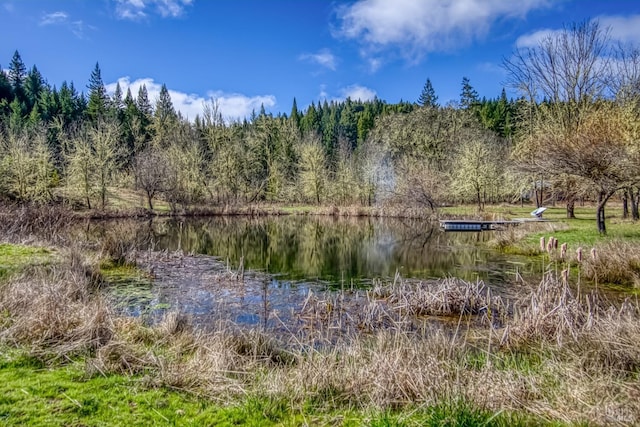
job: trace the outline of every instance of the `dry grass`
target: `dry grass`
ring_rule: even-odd
[[[536,290],[512,304],[495,297],[485,285],[449,279],[432,283],[414,283],[398,279],[392,284],[377,283],[372,290],[353,295],[347,292],[310,296],[299,314],[300,328],[277,337],[261,330],[247,330],[223,321],[209,332],[194,330],[185,316],[169,313],[161,323],[150,326],[137,319],[117,317],[102,298],[96,260],[87,259],[78,251],[69,251],[60,266],[32,269],[0,287],[0,340],[5,344],[25,346],[44,360],[85,357],[89,374],[119,373],[142,376],[144,384],[185,390],[228,404],[243,396],[255,396],[286,400],[292,409],[311,404],[320,409],[369,408],[403,408],[463,400],[481,409],[521,411],[547,419],[575,423],[632,425],[640,423],[640,308],[631,300],[618,304],[607,303],[594,294],[578,295],[554,275],[546,275]],[[432,320],[435,315],[458,320],[445,326]]]
[[[3,317],[0,337],[3,341],[30,346],[33,353],[46,358],[63,358],[72,355],[85,354],[107,343],[111,338],[113,329],[110,308],[97,291],[101,281],[91,264],[87,264],[82,255],[75,251],[67,251],[61,264],[47,267],[38,267],[24,272],[1,287],[0,298],[0,311],[7,314]]]
[[[640,287],[640,244],[620,241],[612,241],[595,246],[595,251],[586,249],[583,264],[583,273],[585,278],[600,283]]]
[[[58,205],[8,205],[0,202],[0,235],[3,241],[14,243],[32,242],[36,241],[54,244],[69,244],[69,229],[80,218],[67,207]]]

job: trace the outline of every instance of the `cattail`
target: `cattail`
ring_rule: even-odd
[[[561,254],[560,256],[563,261],[566,255],[567,249],[567,243],[563,243],[561,246]]]
[[[580,247],[576,250],[577,256],[577,258],[578,262],[582,262],[583,256],[583,251],[581,247]]]
[[[591,257],[593,261],[594,259],[594,262],[597,258],[597,252],[595,247],[591,249]]]
[[[540,250],[544,252],[546,249],[545,238],[543,235],[540,239]]]
[[[554,249],[558,249],[558,239],[554,237],[553,240],[553,247]]]
[[[569,270],[567,269],[563,269],[561,273],[562,279],[564,285],[567,285],[568,281],[569,274]]]
[[[555,238],[552,236],[550,236],[547,245],[547,252],[551,253],[551,252],[554,248],[554,242]]]

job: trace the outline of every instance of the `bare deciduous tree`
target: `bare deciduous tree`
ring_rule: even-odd
[[[149,148],[136,156],[134,172],[136,181],[136,186],[144,191],[147,197],[149,209],[153,211],[153,200],[158,194],[168,190],[172,182],[173,174],[168,164],[166,156],[160,151]]]
[[[503,65],[507,72],[509,84],[527,97],[533,110],[518,143],[517,157],[524,169],[542,176],[563,177],[563,182],[570,182],[565,178],[572,176],[591,183],[598,194],[597,226],[600,231],[605,232],[604,205],[620,185],[630,183],[634,174],[632,170],[623,170],[623,166],[631,166],[632,153],[621,135],[611,128],[612,123],[618,123],[621,115],[633,119],[621,109],[601,102],[605,96],[629,87],[628,80],[635,78],[633,55],[628,58],[626,69],[630,78],[612,79],[612,65],[621,66],[619,61],[612,61],[613,53],[608,30],[602,28],[596,20],[572,25],[560,31],[549,34],[532,47],[517,48],[512,57],[504,60]],[[567,216],[573,216],[575,194],[566,194]],[[616,117],[604,117],[602,111],[607,111]],[[565,192],[577,190],[566,187]]]

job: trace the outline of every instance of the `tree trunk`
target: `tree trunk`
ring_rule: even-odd
[[[631,208],[631,216],[633,221],[636,221],[640,219],[639,210],[639,205],[638,207],[640,197],[637,196],[640,196],[633,191],[635,190],[631,188],[629,189],[629,193]]]
[[[607,193],[601,190],[598,195],[598,201],[596,215],[598,230],[600,234],[606,234],[605,213],[605,207],[606,203],[611,196],[614,192]]]
[[[148,191],[147,194],[147,199],[150,211],[153,211],[152,198],[154,197]]]
[[[574,208],[575,210],[575,198],[573,197],[569,197],[566,202],[566,216],[568,219],[572,219],[576,218]]]
[[[623,218],[626,219],[629,217],[629,213],[628,194],[628,190],[625,189],[622,194],[623,212]]]

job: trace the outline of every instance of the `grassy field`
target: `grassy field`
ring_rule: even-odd
[[[596,294],[575,292],[574,279],[551,269],[537,288],[516,301],[503,301],[479,285],[451,280],[434,284],[380,283],[360,296],[358,310],[354,312],[340,293],[313,296],[298,315],[300,330],[280,337],[258,329],[243,329],[224,322],[207,332],[193,329],[185,317],[172,311],[159,324],[145,325],[141,319],[121,317],[110,308],[103,291],[113,282],[147,283],[151,278],[135,266],[135,256],[114,241],[94,243],[62,240],[55,232],[55,242],[44,239],[36,246],[4,242],[0,247],[0,262],[9,272],[0,278],[0,422],[4,425],[371,425],[632,425],[640,423],[640,305],[634,299],[613,303]],[[582,275],[594,274],[602,280],[613,270],[635,273],[633,224],[610,218],[610,235],[594,239],[596,247],[610,250],[594,259],[560,259],[557,250],[535,254],[559,265],[581,269]],[[547,217],[559,220],[544,224],[555,229],[528,230],[507,240],[513,244],[539,245],[539,237],[572,230],[572,221],[561,221],[561,212],[552,209]],[[524,218],[529,209],[500,208],[490,214]],[[585,229],[575,235],[575,244],[587,245],[591,231]],[[448,328],[426,322],[426,318],[444,318]],[[11,230],[33,230],[22,222]],[[25,241],[14,234],[4,241]],[[590,214],[587,209],[576,212],[579,217]]]
[[[266,398],[249,398],[225,405],[191,394],[165,388],[149,387],[144,384],[144,377],[133,377],[121,375],[88,376],[81,361],[51,368],[14,351],[5,351],[0,357],[0,424],[8,426],[110,426],[131,425],[142,426],[175,425],[256,426],[355,426],[366,425],[370,426],[477,425],[507,425],[528,420],[504,413],[497,414],[487,411],[475,410],[460,403],[430,407],[417,407],[409,411],[359,411],[346,409],[338,411],[317,411],[312,403],[293,409],[285,399],[279,401]]]

